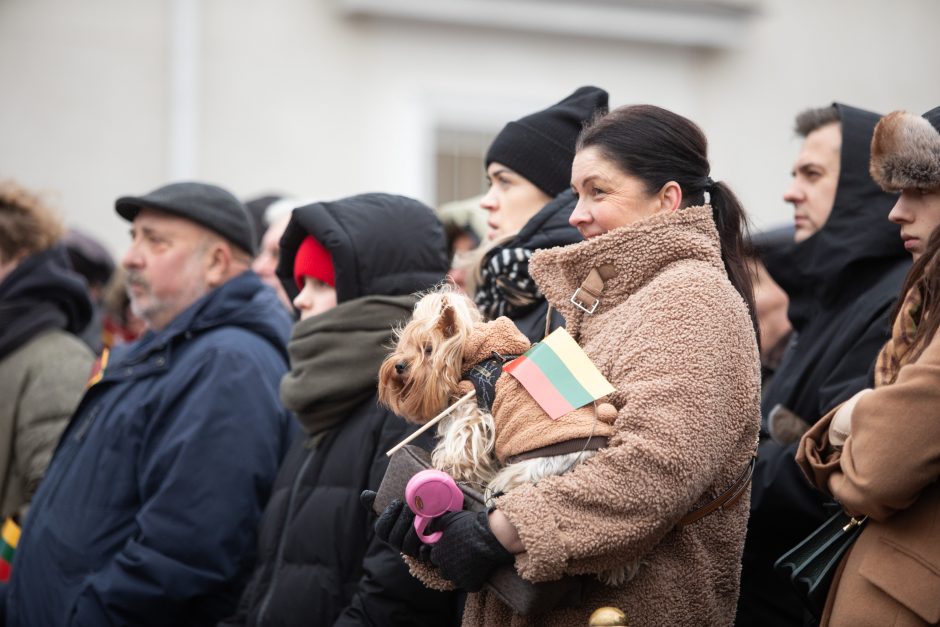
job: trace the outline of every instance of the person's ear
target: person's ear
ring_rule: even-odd
[[[681,187],[676,181],[668,181],[660,190],[657,196],[659,207],[659,211],[664,212],[673,212],[681,208],[683,196]]]
[[[233,254],[231,248],[228,243],[221,240],[217,240],[211,243],[204,257],[206,264],[206,281],[209,286],[213,288],[219,286],[227,280],[233,263]]]

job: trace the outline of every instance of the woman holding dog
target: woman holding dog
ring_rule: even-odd
[[[899,111],[882,118],[873,136],[870,170],[874,179],[888,192],[902,192],[888,219],[901,225],[901,237],[914,258],[894,318],[892,337],[879,354],[875,369],[875,388],[860,392],[817,422],[802,438],[796,459],[813,485],[836,499],[850,515],[868,515],[868,521],[838,568],[829,591],[821,625],[934,625],[940,622],[940,544],[937,540],[937,524],[940,514],[940,346],[936,300],[940,289],[940,106],[921,116]]]
[[[510,490],[489,513],[456,512],[440,517],[436,528],[444,535],[423,557],[430,560],[440,575],[469,592],[465,608],[464,625],[583,625],[597,606],[622,608],[631,626],[730,625],[734,619],[748,510],[749,482],[759,425],[760,368],[749,276],[743,254],[746,242],[744,212],[728,186],[710,179],[705,136],[692,121],[652,105],[619,108],[589,125],[579,137],[570,183],[578,199],[570,220],[586,241],[535,253],[529,267],[547,301],[564,315],[569,332],[617,390],[606,399],[618,410],[608,446],[562,475]],[[498,565],[512,563],[522,578],[536,582],[583,575],[582,601],[575,607],[558,607],[537,615],[517,616],[482,584]],[[602,584],[595,575],[638,560],[640,568],[632,578],[615,585]]]

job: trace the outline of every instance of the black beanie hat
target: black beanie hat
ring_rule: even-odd
[[[163,186],[143,196],[126,196],[117,199],[115,206],[117,213],[126,220],[133,221],[142,208],[153,208],[191,220],[220,235],[233,244],[254,256],[256,252],[256,236],[250,215],[246,207],[229,192],[215,185],[197,182],[179,182]]]
[[[599,111],[606,114],[608,103],[608,94],[605,90],[592,86],[583,86],[556,104],[507,124],[493,141],[486,155],[485,166],[497,162],[508,167],[525,178],[552,198],[569,187],[575,144],[584,125]]]

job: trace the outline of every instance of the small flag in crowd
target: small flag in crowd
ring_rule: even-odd
[[[109,348],[105,347],[101,355],[92,366],[92,370],[86,385],[86,389],[90,388],[102,379],[109,359]]]
[[[20,535],[20,527],[12,517],[8,517],[5,521],[0,532],[0,582],[5,582],[9,581],[14,554]]]
[[[564,328],[559,328],[543,340],[530,348],[526,353],[505,366],[504,370],[516,378],[550,417],[555,419],[613,392],[614,388]]]

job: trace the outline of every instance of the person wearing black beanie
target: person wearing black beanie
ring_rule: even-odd
[[[607,111],[608,93],[599,87],[583,86],[556,104],[508,123],[495,138],[485,157],[486,177],[491,187],[481,201],[481,207],[489,212],[487,237],[494,245],[483,258],[479,269],[480,279],[475,299],[482,312],[491,319],[503,315],[510,317],[521,331],[533,341],[541,340],[546,331],[547,304],[527,271],[528,259],[535,250],[574,243],[581,240],[581,235],[566,222],[576,203],[569,187],[576,141],[584,125],[596,115]],[[564,320],[556,314],[548,327],[560,326]]]

